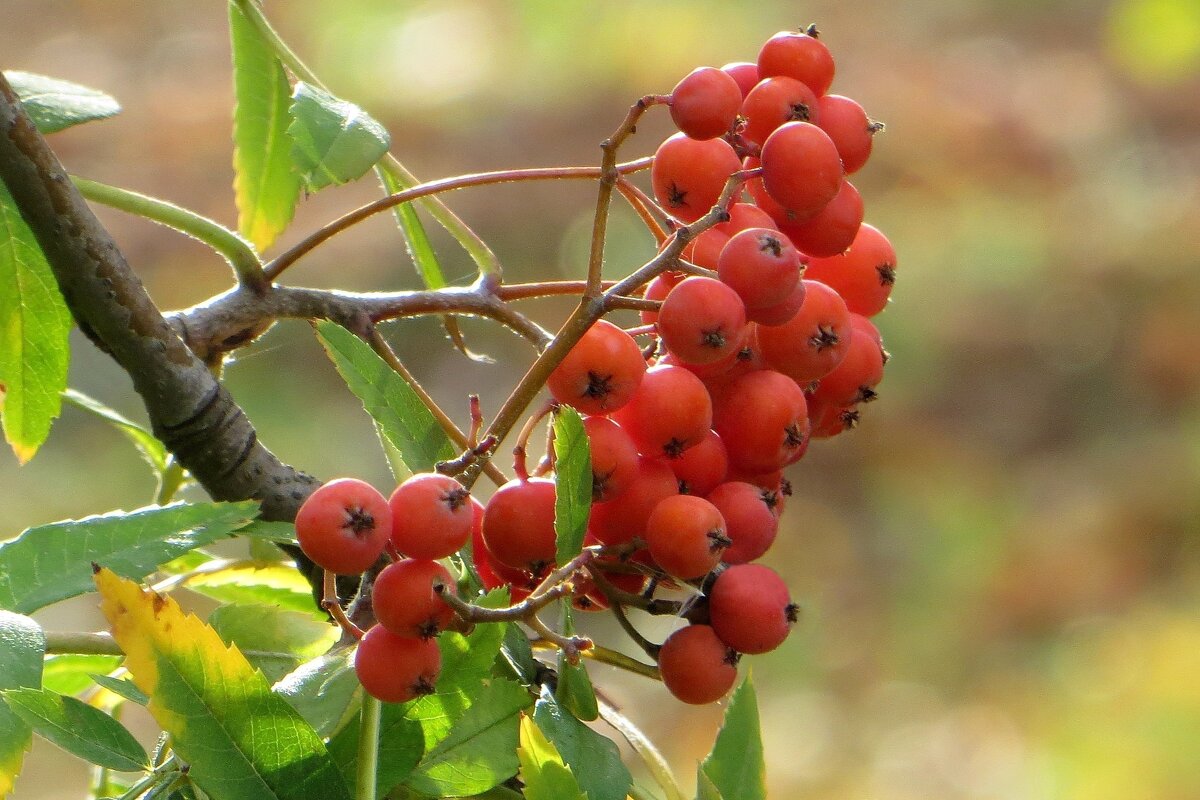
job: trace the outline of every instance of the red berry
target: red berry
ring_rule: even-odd
[[[726,448],[719,435],[714,431],[709,431],[702,441],[687,450],[677,458],[670,460],[669,465],[678,480],[680,493],[703,497],[724,480],[728,470],[728,457]]]
[[[729,211],[729,221],[717,224],[713,229],[724,233],[729,237],[749,228],[763,228],[776,230],[777,226],[772,217],[765,211],[752,203],[746,202],[738,202],[731,204]],[[710,268],[716,269],[716,259]]]
[[[725,443],[731,468],[750,473],[763,473],[778,469],[792,461],[808,437],[807,404],[802,390],[787,376],[771,370],[762,370],[743,375],[732,382],[719,395],[714,406],[714,427]]]
[[[435,559],[450,556],[463,547],[469,538],[472,518],[469,492],[451,477],[435,473],[423,473],[411,477],[398,486],[389,499],[392,519],[391,541],[398,551],[413,558]]]
[[[754,324],[759,325],[776,326],[785,324],[796,316],[803,304],[805,296],[805,280],[799,280],[789,295],[781,302],[774,305],[755,309],[747,311],[747,316]]]
[[[437,677],[441,667],[441,654],[435,639],[423,639],[398,636],[379,624],[367,631],[359,643],[354,658],[355,669],[360,682],[367,693],[384,702],[402,703],[434,691]]]
[[[482,535],[488,550],[497,561],[512,568],[524,570],[537,576],[556,558],[556,533],[554,527],[556,486],[552,480],[544,478],[513,479],[497,489],[486,505],[482,525]]]
[[[747,123],[742,133],[743,138],[761,147],[770,135],[783,124],[793,121],[817,123],[817,95],[802,82],[788,77],[779,76],[764,79],[750,91],[742,105],[742,114],[746,117]]]
[[[814,217],[802,223],[791,224],[785,223],[780,227],[797,248],[809,256],[822,257],[834,256],[846,250],[854,240],[862,223],[864,211],[862,198],[856,188],[847,180],[843,183],[836,196]]]
[[[681,133],[670,137],[661,144],[655,154],[651,172],[651,179],[656,200],[668,213],[685,222],[695,221],[709,211],[717,202],[729,176],[740,169],[741,162],[731,146],[722,139],[694,140]]]
[[[644,535],[647,521],[651,513],[662,499],[678,493],[677,481],[671,469],[662,461],[642,457],[639,462],[638,476],[624,494],[612,501],[593,504],[589,521],[589,530],[596,540],[607,545],[621,544]]]
[[[638,387],[646,370],[645,361],[635,340],[622,329],[604,320],[599,320],[587,331],[550,375],[547,385],[552,395],[558,402],[573,406],[582,413],[595,415],[611,413],[627,403]]]
[[[819,116],[816,122],[830,137],[838,151],[847,174],[855,173],[866,163],[871,153],[874,135],[882,129],[882,124],[870,121],[860,104],[849,98],[838,95],[826,95],[818,99]]]
[[[658,654],[658,663],[664,684],[674,697],[686,703],[701,705],[717,701],[731,689],[736,680],[739,654],[721,641],[709,625],[692,625],[675,631],[664,641]]]
[[[752,228],[742,231],[731,238],[722,251],[718,264],[718,275],[721,281],[735,290],[747,309],[770,307],[787,300],[799,281],[802,269],[800,255],[790,240],[773,228]]]
[[[530,573],[504,565],[493,556],[488,549],[482,535],[482,522],[485,509],[483,505],[472,498],[473,517],[472,530],[472,562],[484,588],[489,590],[505,586],[510,586],[510,598],[512,602],[519,602],[536,587],[537,581]]]
[[[664,345],[679,358],[687,363],[708,364],[737,352],[746,335],[746,311],[739,293],[725,283],[706,277],[689,277],[674,287],[663,302],[657,322],[657,329]]]
[[[805,279],[803,283],[805,287],[805,298],[799,312],[787,323],[777,326],[760,325],[757,330],[757,341],[769,365],[803,386],[829,373],[841,362],[849,346],[852,330],[846,305],[839,294],[825,284]]]
[[[806,122],[789,122],[776,129],[762,146],[761,159],[763,185],[769,195],[790,212],[789,218],[798,223],[814,217],[836,196],[843,180],[843,168],[836,148],[826,133],[816,126]]]
[[[715,227],[704,231],[686,245],[681,252],[681,258],[698,266],[715,270],[718,262],[719,255],[730,235]],[[687,277],[687,273],[673,272],[667,272],[662,275],[667,278],[673,287]]]
[[[765,78],[777,75],[786,75],[804,83],[818,95],[825,94],[832,82],[835,70],[834,60],[825,44],[818,39],[815,26],[810,26],[806,32],[781,31],[770,38],[761,48],[757,61],[760,77]]]
[[[449,625],[454,617],[454,611],[434,588],[436,584],[443,584],[449,592],[454,592],[454,580],[448,571],[435,561],[422,559],[405,559],[388,565],[377,576],[372,588],[372,608],[379,623],[396,635],[415,638],[431,638]]]
[[[647,300],[663,301],[674,285],[665,273],[656,277],[647,284],[642,297]],[[647,325],[654,324],[659,316],[657,311],[643,310],[638,313],[642,324]]]
[[[647,521],[645,536],[652,558],[670,575],[685,580],[702,577],[719,563],[723,553],[730,543],[721,514],[713,504],[702,498],[689,495],[674,495],[665,498],[655,507]]]
[[[677,456],[702,439],[712,427],[712,407],[710,395],[701,380],[687,370],[680,367],[658,365],[648,370],[637,392],[628,404],[613,417],[630,435],[643,455],[669,458]]]
[[[718,576],[708,595],[711,626],[720,640],[741,653],[757,654],[773,650],[785,640],[790,630],[790,625],[796,621],[797,608],[791,601],[786,585],[775,570],[760,564],[739,564],[731,566]]]
[[[757,64],[748,62],[732,62],[724,65],[721,69],[732,77],[738,85],[742,98],[760,81]]]
[[[711,67],[699,67],[679,82],[672,92],[670,99],[670,114],[677,127],[689,137],[699,140],[713,139],[729,131],[735,121],[742,99],[741,90],[733,77],[721,70]]]
[[[812,395],[818,397],[823,404],[840,407],[853,406],[861,402],[870,402],[876,398],[875,388],[883,378],[884,362],[884,352],[880,343],[873,335],[878,333],[868,319],[852,313],[851,320],[854,333],[845,357],[837,367],[820,380]]]
[[[846,253],[828,258],[817,258],[812,260],[806,277],[819,281],[831,287],[841,295],[850,311],[869,317],[879,313],[887,305],[895,280],[896,252],[888,240],[876,227],[863,223]]]
[[[295,523],[297,538],[304,553],[323,569],[339,574],[358,574],[372,566],[381,555],[392,527],[392,517],[387,501],[379,491],[365,482],[350,478],[342,478],[325,483],[309,495],[297,513]]]
[[[589,440],[592,475],[592,486],[593,502],[601,502],[612,499],[625,491],[637,475],[638,454],[636,445],[626,432],[616,423],[606,417],[587,417],[583,423]]]
[[[726,533],[732,543],[722,556],[723,560],[731,564],[745,563],[761,557],[770,547],[776,538],[779,515],[777,511],[779,504],[776,492],[746,482],[732,481],[719,485],[705,497],[718,509],[726,521]]]

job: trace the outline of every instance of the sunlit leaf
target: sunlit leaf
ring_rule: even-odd
[[[290,703],[323,738],[333,736],[354,716],[361,702],[361,686],[354,671],[352,649],[338,649],[302,664],[275,684],[273,690]]]
[[[70,696],[64,696],[50,691],[26,688],[3,691],[3,701],[38,734],[73,755],[100,766],[122,771],[137,771],[149,767],[149,759],[144,749],[123,725],[106,713]]]
[[[29,461],[47,437],[52,423],[60,412],[62,392],[66,385],[69,356],[68,333],[73,322],[48,263],[32,232],[22,218],[5,184],[0,180],[0,410],[5,438],[21,463]]]
[[[262,675],[254,670],[237,648],[225,645],[214,631],[193,615],[185,614],[173,599],[150,592],[104,568],[94,576],[102,598],[101,609],[111,624],[113,636],[126,654],[126,665],[138,687],[152,698],[148,710],[171,736],[173,749],[190,765],[189,776],[215,800],[242,798],[349,798],[349,793],[319,736],[285,700],[274,693]]]
[[[45,645],[44,633],[39,625],[30,618],[0,609],[0,690],[28,688],[37,689],[41,683]],[[5,797],[11,792],[31,740],[31,728],[22,718],[12,712],[5,703],[0,702],[0,797]]]
[[[555,528],[557,540],[557,563],[565,564],[580,553],[587,528],[592,498],[592,475],[589,443],[580,415],[570,406],[562,406],[555,413],[553,421],[555,460]]]
[[[110,672],[119,666],[122,657],[115,655],[81,654],[61,654],[46,658],[43,668],[41,687],[62,694],[76,695],[88,689],[94,684],[93,674]]]
[[[190,590],[224,603],[253,603],[277,606],[281,608],[304,613],[320,620],[326,620],[326,614],[319,609],[313,596],[312,587],[294,567],[277,563],[265,564],[250,562],[242,562],[217,571],[199,574],[189,577],[184,585]]]
[[[74,83],[41,75],[12,70],[3,72],[5,77],[20,99],[22,106],[40,132],[46,134],[53,133],[78,124],[113,117],[122,109],[114,98],[100,91]]]
[[[308,190],[314,191],[333,184],[342,184],[360,177],[373,167],[388,150],[390,138],[386,130],[358,106],[338,98],[310,84],[299,82],[293,89],[290,109],[291,123],[286,131],[292,140],[291,157]]]
[[[454,458],[458,453],[432,414],[409,385],[361,339],[335,323],[324,321],[317,324],[318,337],[351,391],[362,401],[367,412],[375,421],[383,435],[400,453],[405,463],[414,472],[431,472],[437,462]]]
[[[230,604],[214,609],[207,622],[227,644],[236,645],[244,653],[251,664],[261,670],[270,682],[278,680],[296,668],[301,662],[324,654],[339,638],[340,631],[336,625],[315,619],[312,615],[268,605],[250,604]]]
[[[291,90],[282,64],[235,3],[229,2],[229,11],[235,95],[234,126],[234,189],[239,216],[238,229],[260,251],[265,251],[291,222],[301,186],[300,174],[293,168],[288,128],[290,119]]]
[[[90,564],[99,563],[124,576],[142,578],[162,564],[190,550],[226,537],[257,515],[257,503],[248,501],[237,503],[207,503],[149,507],[130,512],[118,512],[28,529],[15,539],[0,545],[0,607],[26,613],[92,589]]]
[[[573,715],[584,721],[594,721],[599,715],[596,695],[585,665],[582,659],[572,665],[560,649],[557,658],[558,681],[555,691],[555,699]],[[562,633],[567,636],[573,635],[575,631],[571,606],[568,602],[562,602]]]
[[[121,679],[101,674],[94,674],[90,676],[96,684],[121,697],[142,706],[148,706],[150,698],[143,692],[130,679]]]
[[[751,679],[747,677],[734,692],[725,713],[724,720],[711,753],[704,759],[699,768],[699,781],[703,785],[706,778],[719,792],[723,800],[762,800],[766,799],[765,768],[756,695]]]
[[[587,792],[590,800],[623,800],[632,784],[631,776],[621,759],[616,743],[586,725],[564,708],[545,688],[535,707],[533,718],[571,768],[580,787]]]
[[[517,752],[525,796],[529,800],[592,800],[581,789],[572,772],[554,746],[539,729],[534,720],[524,716],[520,722],[520,744]]]

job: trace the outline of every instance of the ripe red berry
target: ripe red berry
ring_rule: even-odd
[[[634,538],[644,536],[647,520],[654,509],[664,498],[678,493],[677,481],[671,469],[661,461],[644,457],[639,460],[638,475],[626,492],[613,501],[593,504],[589,520],[589,531],[598,542],[608,545],[624,544]]]
[[[762,228],[777,230],[777,226],[773,218],[765,211],[752,203],[746,202],[732,203],[729,209],[729,220],[718,224],[712,229],[725,233],[727,237],[731,237],[742,231],[751,228]],[[715,259],[711,268],[716,269],[716,263]]]
[[[680,493],[703,497],[724,480],[728,470],[728,457],[726,448],[718,433],[710,430],[701,442],[687,450],[677,458],[673,459],[668,462],[678,481]]]
[[[710,623],[720,640],[739,652],[754,654],[767,652],[776,648],[785,640],[797,616],[798,609],[791,601],[786,585],[775,570],[760,564],[740,564],[731,566],[718,576],[709,593]]]
[[[719,394],[714,407],[714,427],[726,445],[731,469],[752,473],[761,473],[773,471],[792,461],[808,437],[807,406],[803,392],[791,378],[772,370],[761,370],[746,374],[734,380]]]
[[[638,387],[646,368],[645,361],[635,340],[622,329],[604,320],[599,320],[587,331],[550,375],[547,385],[552,395],[558,402],[573,406],[582,413],[596,415],[611,413],[627,403]]]
[[[793,121],[817,123],[817,97],[811,89],[803,83],[790,77],[778,76],[764,79],[750,91],[742,104],[742,113],[747,121],[742,137],[752,143],[762,146],[770,135],[783,124]]]
[[[788,376],[802,386],[827,374],[840,363],[848,348],[852,333],[848,311],[845,303],[837,292],[820,282],[804,279],[805,297],[799,312],[787,323],[777,326],[760,325],[757,330],[757,340],[764,356],[771,367]]]
[[[626,432],[616,423],[605,417],[589,417],[584,420],[584,428],[589,440],[592,475],[592,490],[593,502],[601,502],[613,499],[625,491],[637,475],[638,454],[636,445]]]
[[[817,258],[812,260],[806,277],[819,281],[831,287],[841,295],[850,311],[869,317],[879,313],[887,305],[895,280],[896,252],[888,240],[876,227],[863,223],[846,253],[828,258]]]
[[[450,556],[463,547],[469,538],[472,518],[469,492],[451,477],[435,473],[422,473],[411,477],[398,486],[389,499],[392,519],[391,541],[398,551],[413,558],[434,559]]]
[[[613,417],[628,432],[643,455],[670,458],[675,457],[703,439],[712,426],[712,406],[709,394],[703,383],[691,372],[681,367],[659,365],[649,369],[632,400]]]
[[[731,543],[726,533],[725,522],[717,508],[705,499],[690,495],[674,495],[665,498],[655,507],[647,521],[645,538],[652,557],[670,575],[685,580],[702,577],[719,563],[725,550]]]
[[[867,161],[872,149],[874,135],[882,130],[883,125],[871,121],[861,106],[854,100],[838,95],[826,95],[819,98],[817,102],[819,113],[816,123],[828,134],[838,150],[847,174],[851,174],[859,170]]]
[[[556,535],[554,527],[555,507],[555,482],[545,478],[530,478],[526,480],[515,479],[498,488],[486,505],[482,525],[482,536],[489,552],[502,564],[537,575],[554,562],[556,554]]]
[[[711,703],[721,699],[733,686],[736,680],[739,654],[719,639],[709,625],[691,625],[675,631],[664,641],[658,654],[658,663],[664,684],[674,697],[686,703],[699,705]]]
[[[702,232],[685,246],[681,253],[681,258],[698,266],[715,270],[720,253],[728,239],[730,235],[714,226]],[[675,272],[667,272],[662,275],[674,286],[687,277],[687,273]]]
[[[761,154],[762,178],[764,188],[769,195],[790,212],[789,219],[796,222],[802,222],[816,215],[836,196],[843,180],[843,168],[836,147],[825,132],[813,124],[805,122],[788,122],[774,131],[763,145]]]
[[[656,277],[647,284],[642,297],[647,300],[663,301],[674,285],[665,273]],[[642,310],[638,313],[642,324],[647,325],[653,324],[658,320],[658,311]]]
[[[820,403],[841,407],[852,406],[862,402],[870,402],[876,398],[875,388],[883,378],[884,362],[884,352],[878,340],[873,336],[878,333],[868,319],[852,313],[851,320],[854,333],[845,357],[837,367],[820,380],[812,395],[820,398]]]
[[[392,526],[392,517],[387,501],[379,491],[365,482],[350,478],[343,478],[324,483],[307,498],[297,513],[295,523],[297,538],[304,553],[323,569],[339,574],[358,574],[372,566],[382,553]]]
[[[786,223],[780,227],[797,248],[809,256],[820,257],[834,256],[846,250],[854,240],[862,223],[864,212],[863,202],[858,191],[848,180],[844,180],[837,194],[816,216],[802,223],[790,224]]]
[[[811,26],[804,32],[781,31],[772,36],[761,48],[757,61],[760,79],[778,75],[786,75],[804,83],[818,95],[825,94],[832,82],[835,70],[834,60],[825,44],[819,40],[815,26]]]
[[[756,331],[758,325],[776,326],[785,324],[796,316],[803,304],[805,296],[805,282],[802,278],[796,284],[794,288],[782,302],[772,305],[747,311],[747,316],[755,326]]]
[[[722,560],[732,564],[746,563],[762,556],[774,542],[778,530],[779,500],[775,490],[770,490],[743,481],[729,481],[718,486],[705,497],[718,509],[726,521],[726,533],[732,543],[722,556]]]
[[[436,639],[423,639],[398,636],[381,625],[376,625],[367,631],[359,643],[354,658],[356,674],[365,691],[374,697],[385,702],[402,703],[434,691],[436,680],[441,668],[441,656]]]
[[[482,535],[482,520],[486,508],[472,497],[473,518],[472,527],[472,562],[479,578],[485,589],[491,590],[504,586],[510,587],[510,601],[517,602],[523,599],[536,587],[537,581],[530,573],[504,565],[495,558],[487,548]]]
[[[722,139],[694,140],[681,133],[670,137],[661,144],[655,154],[651,172],[651,179],[656,200],[668,213],[685,222],[696,221],[715,205],[729,176],[740,169],[741,162],[731,146]]]
[[[738,292],[723,282],[705,277],[689,277],[671,289],[659,312],[657,328],[663,343],[669,351],[685,362],[700,364],[711,363],[736,353],[744,339],[746,332],[746,311]]]
[[[449,625],[454,617],[454,611],[434,588],[436,584],[443,584],[447,591],[454,592],[454,580],[448,571],[435,561],[423,559],[405,559],[388,565],[377,576],[372,588],[372,608],[379,623],[396,635],[414,638],[431,638]]]
[[[672,92],[669,100],[671,116],[677,127],[686,135],[696,140],[706,140],[720,136],[730,130],[737,116],[742,99],[741,90],[733,77],[719,69],[711,67],[699,67],[679,82]]]
[[[760,80],[757,64],[749,62],[732,62],[724,65],[721,69],[732,77],[738,85],[743,99]]]
[[[718,275],[721,281],[737,292],[747,310],[769,307],[785,301],[799,282],[802,269],[800,255],[790,240],[773,228],[752,228],[741,231],[731,238],[722,251],[718,264]]]

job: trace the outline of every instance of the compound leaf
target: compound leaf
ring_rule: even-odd
[[[24,109],[41,133],[50,134],[78,124],[113,117],[122,109],[114,98],[100,91],[74,83],[41,75],[16,70],[3,72],[6,78],[20,99]]]
[[[283,698],[273,692],[262,674],[251,667],[238,648],[226,645],[212,628],[181,610],[174,599],[151,592],[102,568],[94,577],[102,599],[101,609],[111,625],[113,636],[126,654],[125,664],[138,687],[151,697],[149,711],[171,737],[174,749],[190,766],[189,776],[214,800],[256,798],[286,800],[316,797],[349,800],[349,792],[318,734]]]
[[[194,548],[208,544],[231,534],[257,514],[257,503],[248,501],[236,503],[207,503],[149,507],[130,512],[118,512],[28,529],[15,539],[0,545],[0,607],[28,613],[60,600],[89,591],[92,587],[90,563],[100,563],[122,575],[140,579],[164,563]]]
[[[334,184],[342,184],[360,177],[373,167],[387,151],[390,145],[390,137],[382,126],[359,107],[304,82],[298,82],[293,89],[290,109],[291,123],[287,130],[292,142],[291,158],[307,189],[312,192]]]

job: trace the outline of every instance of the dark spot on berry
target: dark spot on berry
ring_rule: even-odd
[[[782,243],[777,236],[770,234],[764,234],[759,237],[759,250],[763,252],[768,252],[777,259],[782,256]]]
[[[736,355],[736,360],[744,362],[749,361],[753,358],[754,354],[753,349],[749,346],[745,346],[738,351]]]
[[[733,542],[722,529],[717,528],[710,531],[706,534],[710,541],[709,549],[711,553],[717,553],[733,545]]]
[[[680,457],[687,447],[687,443],[676,438],[673,438],[664,444],[663,449],[664,454],[668,459],[672,459]]]
[[[688,484],[685,480],[679,479],[678,482],[678,488],[679,494],[690,494],[691,492],[690,486]]]
[[[430,639],[434,637],[438,634],[439,630],[436,620],[430,618],[418,626],[418,631],[421,639]]]
[[[855,409],[845,409],[839,413],[839,419],[846,429],[853,429],[857,427],[860,421],[861,413]]]
[[[780,483],[779,493],[787,497],[793,496],[793,486],[790,480],[781,476]]]
[[[346,509],[346,520],[343,527],[350,529],[354,534],[359,535],[373,531],[376,525],[373,515],[361,507],[350,507]]]
[[[810,337],[809,342],[819,352],[829,347],[835,346],[840,342],[840,338],[831,325],[819,325],[817,329],[817,333]]]
[[[872,402],[878,398],[878,394],[873,388],[864,385],[859,387],[854,402]]]
[[[742,655],[732,648],[727,647],[723,658],[723,662],[731,666],[737,666]]]
[[[797,622],[799,618],[800,606],[795,603],[790,603],[785,608],[785,616],[790,625]]]
[[[701,332],[701,344],[706,347],[710,347],[716,349],[721,349],[726,345],[727,339],[723,332],[719,329],[707,330]]]
[[[422,696],[434,693],[435,689],[434,682],[425,676],[420,676],[411,688],[413,692],[416,696]]]
[[[676,208],[687,205],[686,200],[687,192],[681,189],[676,183],[672,182],[668,190],[668,203],[672,208]]]
[[[775,510],[779,503],[778,493],[774,491],[766,489],[760,491],[760,497],[763,503],[771,510]]]
[[[785,446],[790,448],[799,447],[804,443],[805,437],[805,433],[802,427],[796,423],[794,423],[785,428]]]
[[[793,121],[809,121],[811,117],[810,109],[807,104],[797,102],[792,104],[787,119]]]
[[[600,375],[594,372],[588,371],[588,384],[584,392],[584,396],[592,398],[603,399],[613,392],[612,381],[614,376],[610,375]]]
[[[457,511],[461,507],[469,501],[470,493],[464,488],[455,488],[447,492],[442,498],[451,512]]]
[[[885,263],[875,267],[879,276],[880,286],[890,286],[894,285],[895,279],[895,266],[890,264]]]

